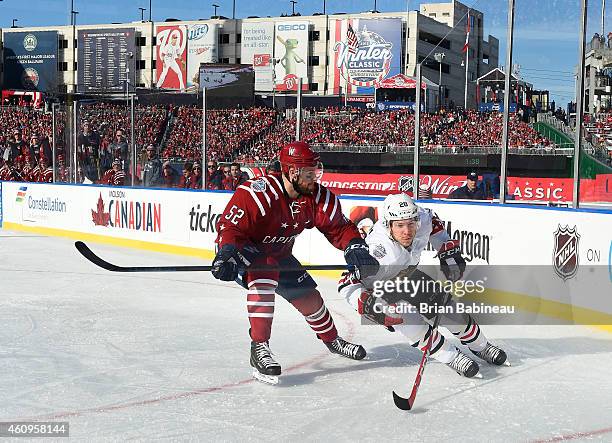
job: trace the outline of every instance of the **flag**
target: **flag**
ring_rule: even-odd
[[[469,13],[468,11],[467,20],[466,33],[466,37],[465,42],[463,47],[462,52],[467,52],[469,48],[470,25],[470,18]]]
[[[356,54],[358,46],[358,40],[356,34],[351,25],[350,23],[348,26],[347,33],[348,51],[353,54]]]

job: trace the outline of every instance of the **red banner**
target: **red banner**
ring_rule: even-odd
[[[187,76],[187,29],[185,25],[169,26],[157,26],[156,31],[157,46],[156,77],[157,88],[185,90]]]
[[[320,183],[339,194],[386,195],[403,191],[411,191],[413,187],[412,176],[399,174],[353,174],[331,173],[325,172]],[[508,192],[516,200],[534,200],[560,202],[571,202],[573,194],[573,180],[568,178],[508,177]],[[419,177],[419,187],[423,190],[431,190],[433,198],[447,198],[452,191],[466,184],[466,176],[436,175],[425,174]],[[612,174],[598,175],[596,179],[582,179],[580,184],[581,188],[581,200],[587,202],[612,202]]]

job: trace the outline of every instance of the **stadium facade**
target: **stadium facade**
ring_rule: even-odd
[[[33,89],[49,93],[86,92],[120,92],[131,86],[194,91],[198,84],[198,70],[201,63],[255,64],[256,93],[267,94],[273,89],[281,93],[297,88],[292,80],[302,76],[307,94],[347,96],[351,99],[372,95],[374,82],[400,74],[414,76],[417,64],[427,57],[423,64],[423,79],[438,101],[438,84],[441,78],[442,104],[463,105],[466,76],[468,85],[468,107],[476,106],[476,79],[498,66],[499,41],[493,36],[484,37],[484,14],[454,0],[448,3],[422,4],[419,11],[278,17],[235,19],[215,18],[208,20],[121,23],[90,25],[10,28],[1,31],[3,54],[2,80],[4,89]],[[14,60],[29,61],[38,46],[46,44],[47,52],[29,68]],[[469,10],[470,25],[468,73],[465,67],[465,45]],[[435,53],[445,53],[440,64],[435,58]]]

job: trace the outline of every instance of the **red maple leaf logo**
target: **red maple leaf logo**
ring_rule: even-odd
[[[97,213],[95,210],[91,210],[92,214],[92,220],[94,225],[101,226],[108,226],[110,219],[110,212],[104,212],[104,202],[100,194],[97,205]]]

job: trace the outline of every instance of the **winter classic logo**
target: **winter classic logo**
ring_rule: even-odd
[[[333,50],[338,54],[337,67],[345,79],[354,86],[363,87],[373,87],[387,76],[390,70],[393,44],[387,41],[379,34],[369,31],[365,24],[360,28],[354,29],[349,21],[346,34],[346,42],[342,41],[337,42]]]
[[[37,39],[35,35],[31,34],[27,34],[24,38],[23,43],[24,49],[28,51],[33,51],[37,46]]]
[[[571,230],[567,224],[564,228],[558,225],[558,229],[554,234],[554,241],[553,264],[554,269],[558,276],[565,280],[569,279],[575,276],[577,272],[579,264],[579,253],[578,246],[580,237],[576,230],[576,225]]]

